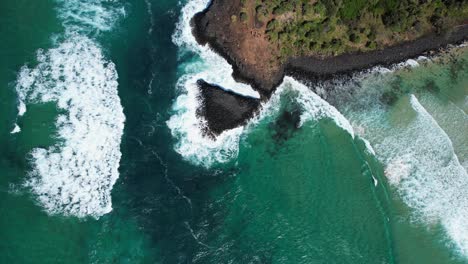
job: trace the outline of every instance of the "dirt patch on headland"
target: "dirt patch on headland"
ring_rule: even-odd
[[[213,1],[209,8],[203,12],[196,15],[193,20],[194,32],[198,42],[204,45],[208,43],[214,50],[225,58],[230,64],[234,66],[234,77],[239,81],[251,84],[258,91],[264,96],[269,95],[273,87],[281,82],[283,69],[281,65],[272,61],[271,53],[278,47],[273,46],[267,39],[265,33],[265,26],[253,20],[250,24],[244,23],[232,23],[241,17],[230,15],[239,13],[240,5],[240,1],[231,1],[221,0],[219,1]]]

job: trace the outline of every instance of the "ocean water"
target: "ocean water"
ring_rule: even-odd
[[[190,32],[189,19],[208,4],[206,0],[175,1],[171,0],[43,0],[39,1],[5,0],[0,3],[0,186],[0,263],[468,263],[468,117],[468,51],[466,47],[455,48],[436,57],[411,60],[390,68],[377,68],[328,83],[301,83],[288,76],[258,115],[245,126],[225,132],[215,140],[202,136],[204,121],[196,117],[198,102],[195,81],[201,78],[243,95],[259,97],[248,85],[236,83],[231,77],[232,69],[223,59],[205,47],[198,46]]]

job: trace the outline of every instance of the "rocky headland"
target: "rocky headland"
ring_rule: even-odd
[[[196,14],[192,21],[193,33],[200,44],[209,46],[228,61],[233,67],[233,76],[237,81],[250,84],[261,96],[263,100],[267,100],[286,75],[314,80],[328,79],[378,65],[388,65],[400,62],[446,46],[463,42],[468,38],[468,1],[426,1],[422,0],[415,4],[409,0],[398,1],[391,6],[389,1],[374,1],[366,2],[354,0],[332,1],[317,0],[305,1],[296,0],[288,1],[276,0],[268,1],[246,0],[212,0],[209,6],[202,12]],[[232,125],[219,127],[214,124],[222,121],[220,116],[210,121],[216,114],[209,114],[209,127],[217,133]],[[217,94],[216,105],[229,104],[232,111],[235,107],[232,100],[224,100]],[[215,105],[208,99],[204,99],[204,105]],[[237,115],[235,124],[242,123]],[[243,117],[253,116],[244,112]],[[205,113],[211,111],[205,107]],[[202,88],[202,94],[207,93]]]

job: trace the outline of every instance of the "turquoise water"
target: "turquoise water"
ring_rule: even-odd
[[[80,0],[22,1],[4,0],[0,5],[0,144],[0,263],[468,263],[468,196],[464,189],[468,184],[468,137],[467,133],[468,55],[466,48],[456,49],[436,59],[418,61],[418,65],[358,74],[352,79],[307,87],[288,77],[258,116],[245,127],[226,132],[215,141],[203,137],[195,112],[197,105],[195,81],[202,78],[252,96],[256,95],[248,86],[238,85],[231,79],[229,65],[207,49],[195,44],[187,20],[206,5],[207,1],[120,1]]]

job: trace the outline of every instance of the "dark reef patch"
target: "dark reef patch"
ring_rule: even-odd
[[[200,90],[200,98],[202,102],[197,111],[197,115],[203,117],[207,122],[207,128],[204,132],[208,135],[214,137],[226,130],[235,128],[245,124],[256,113],[260,106],[260,100],[255,98],[245,97],[224,89],[214,84],[210,84],[203,80],[198,80],[197,84]]]
[[[283,111],[274,123],[270,124],[272,131],[272,136],[276,143],[281,144],[289,139],[293,136],[295,131],[299,128],[301,112],[299,109],[293,109],[291,110]]]

